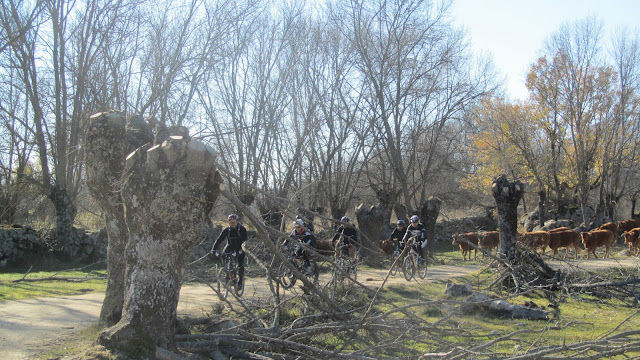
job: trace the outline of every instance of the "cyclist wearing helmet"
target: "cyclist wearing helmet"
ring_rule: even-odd
[[[300,220],[303,222],[303,226],[311,233],[315,232],[314,231],[314,228],[312,223],[310,222],[305,222],[302,216],[301,215],[297,215],[296,220]]]
[[[341,224],[332,240],[332,244],[336,245],[335,244],[336,241],[340,239],[342,234],[342,241],[339,245],[344,256],[350,256],[349,251],[349,245],[355,248],[357,247],[358,241],[357,231],[354,225],[350,223],[350,218],[344,215],[341,219]]]
[[[424,224],[420,223],[418,215],[414,215],[410,218],[411,223],[408,227],[405,235],[402,241],[403,246],[410,237],[414,236],[414,231],[418,234],[414,241],[413,248],[417,251],[421,258],[424,258],[423,252],[423,248],[426,247],[427,242],[426,235],[426,228]]]
[[[225,228],[216,240],[212,248],[211,253],[215,253],[217,257],[220,253],[215,250],[223,240],[227,239],[227,245],[223,248],[223,253],[227,254],[237,252],[238,270],[238,289],[242,289],[244,282],[244,264],[245,254],[242,249],[242,245],[247,239],[247,231],[245,227],[238,222],[238,215],[234,214],[228,215],[229,226]]]
[[[315,239],[311,233],[305,228],[304,223],[301,219],[297,219],[293,224],[293,229],[289,237],[296,239],[310,247],[315,247]],[[304,260],[307,272],[307,275],[311,275],[312,271],[310,260],[310,251],[300,248],[296,252],[296,256],[302,256]]]
[[[406,230],[406,225],[404,220],[398,220],[397,222],[397,226],[392,233],[389,238],[389,242],[393,244],[397,244],[397,247],[395,251],[397,253],[403,252],[404,244],[402,241],[405,235],[407,228]]]

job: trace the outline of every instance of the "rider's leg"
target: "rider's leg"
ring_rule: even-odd
[[[419,244],[415,244],[415,248],[419,256],[419,258],[424,259],[422,243],[417,243]]]

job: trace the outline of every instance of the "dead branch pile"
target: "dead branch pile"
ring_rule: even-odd
[[[376,289],[370,289],[354,278],[339,286],[325,281],[316,286],[301,278],[302,286],[285,291],[279,284],[274,270],[283,259],[278,252],[276,239],[286,236],[277,229],[267,227],[231,193],[223,192],[224,196],[234,203],[256,228],[265,248],[274,256],[268,264],[263,256],[252,258],[262,267],[269,290],[264,299],[228,298],[217,314],[192,326],[193,334],[177,335],[176,340],[180,350],[214,359],[233,358],[272,359],[351,359],[440,358],[453,359],[486,358],[548,359],[564,358],[587,359],[619,355],[640,350],[640,331],[625,329],[627,319],[613,329],[590,340],[572,343],[566,340],[561,343],[539,340],[553,331],[562,331],[584,323],[564,322],[556,317],[538,327],[532,326],[508,332],[487,331],[469,324],[460,315],[465,302],[445,298],[441,300],[425,299],[419,289],[412,287],[387,291],[386,280]],[[577,278],[550,268],[538,254],[518,247],[515,260],[508,263],[490,254],[497,272],[485,290],[500,285],[499,291],[507,289],[510,296],[536,292],[549,300],[549,307],[557,307],[557,297],[577,292],[583,294],[629,286],[622,292],[635,298],[635,278],[609,280]],[[401,305],[389,299],[399,293],[415,301]],[[316,254],[318,260],[331,270],[336,264],[329,258]],[[272,198],[273,202],[284,202],[283,211],[294,206],[281,199]],[[525,334],[538,334],[537,341],[523,340]]]

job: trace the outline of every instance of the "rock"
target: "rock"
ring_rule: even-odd
[[[446,283],[445,295],[454,296],[452,297],[468,296],[472,294],[472,286],[469,284],[460,284]]]

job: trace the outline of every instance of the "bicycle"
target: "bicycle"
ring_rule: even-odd
[[[309,260],[311,267],[311,273],[307,272],[304,258],[299,246],[295,246],[287,244],[284,244],[288,251],[287,259],[294,267],[315,285],[319,284],[319,268],[313,259]],[[279,265],[278,275],[278,279],[281,285],[286,289],[290,289],[295,285],[297,278],[293,271],[284,263]]]
[[[238,286],[238,277],[239,265],[237,260],[238,252],[234,251],[234,252],[221,253],[222,261],[224,265],[219,269],[217,276],[217,289],[219,297],[223,300],[226,300],[231,289],[232,289],[236,296],[241,297],[244,292],[244,283],[242,286]]]
[[[352,244],[348,244],[348,256],[343,254],[341,247],[342,240],[342,236],[338,242],[337,240],[334,250],[336,267],[334,267],[333,278],[335,283],[343,283],[346,278],[350,278],[355,282],[357,278],[357,261],[358,257],[355,248]]]
[[[391,256],[391,263],[390,274],[394,277],[397,273],[399,268],[401,268],[402,264],[402,259],[400,260],[396,263],[396,260],[403,255],[403,252],[399,250],[400,244],[400,240],[395,239],[396,247]]]
[[[419,275],[421,279],[425,279],[427,272],[427,262],[425,258],[421,257],[415,248],[415,242],[416,236],[412,236],[407,242],[406,246],[409,246],[409,251],[403,260],[402,263],[403,274],[406,280],[409,281],[413,278],[417,269]]]

